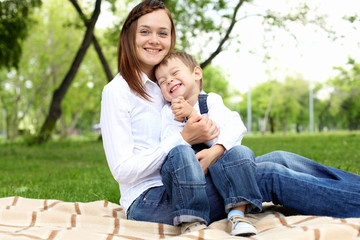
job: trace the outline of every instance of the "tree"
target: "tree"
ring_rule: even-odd
[[[209,65],[208,67],[204,69],[203,74],[203,87],[204,91],[209,92],[215,92],[219,94],[223,97],[223,98],[226,103],[226,99],[230,97],[229,86],[229,82],[224,78],[224,74],[223,72],[219,66],[215,66]]]
[[[340,71],[339,75],[334,78],[329,80],[329,84],[334,88],[334,90],[331,95],[331,110],[333,115],[336,116],[338,123],[342,123],[350,130],[360,129],[360,111],[359,113],[360,105],[360,64],[355,62],[355,60],[349,57],[348,64],[351,68],[348,70],[342,67],[335,68]]]
[[[94,28],[99,15],[100,14],[101,0],[96,0],[94,11],[89,24],[88,25],[81,45],[71,66],[69,70],[61,84],[58,89],[54,91],[48,114],[43,125],[42,126],[38,135],[35,140],[36,143],[41,143],[49,139],[53,130],[55,126],[56,121],[60,118],[61,114],[61,103],[76,74],[79,67],[92,40]]]
[[[309,86],[308,82],[304,81],[301,76],[291,77],[287,76],[284,82],[281,82],[273,80],[262,83],[252,89],[251,94],[251,100],[253,124],[257,124],[257,128],[264,134],[268,130],[272,133],[281,130],[285,133],[291,129],[300,132],[308,121],[308,98]],[[241,112],[246,113],[247,97],[243,96],[244,103],[242,105]]]
[[[20,59],[22,51],[22,44],[28,34],[30,27],[33,22],[30,16],[33,8],[41,6],[41,0],[5,0],[0,2],[0,68],[5,67],[9,69],[13,67],[18,69],[18,63]]]
[[[2,79],[0,86],[0,108],[3,110],[0,112],[1,120],[5,118],[1,114],[6,111],[8,120],[8,124],[1,128],[8,130],[8,138],[15,138],[18,134],[18,129],[20,134],[33,134],[37,133],[46,116],[52,96],[52,92],[57,88],[68,70],[69,66],[76,53],[78,47],[76,43],[81,42],[82,35],[77,26],[71,23],[78,19],[78,15],[71,4],[64,4],[64,1],[52,0],[47,0],[42,6],[41,10],[37,8],[34,12],[34,19],[37,23],[32,29],[23,44],[23,53],[17,70],[13,69],[9,74],[5,69],[0,70],[0,79]],[[80,85],[85,85],[81,92],[78,88],[74,91],[70,90],[67,98],[65,98],[62,105],[64,118],[68,120],[69,108],[73,112],[75,108],[81,111],[77,114],[81,116],[83,110],[87,109],[88,104],[94,104],[99,102],[101,92],[92,90],[91,97],[80,99],[85,94],[90,94],[91,89],[86,86],[88,81],[94,84],[95,89],[101,89],[104,81],[105,77],[93,48],[90,48],[74,80],[74,86]],[[78,109],[82,102],[86,102],[84,109]],[[70,128],[70,123],[66,122],[65,127]],[[95,105],[94,109],[99,109]],[[94,96],[95,100],[91,101]],[[61,7],[62,11],[58,11]]]
[[[100,44],[95,36],[95,35],[93,32],[92,41],[93,43],[96,51],[103,67],[105,73],[108,81],[110,82],[112,80],[113,76],[108,63],[104,55],[101,47]],[[70,1],[73,5],[83,21],[86,27],[87,25],[87,28],[90,23],[91,25],[91,23],[87,18],[79,5],[76,0],[70,0]]]
[[[293,78],[287,77],[284,82],[279,89],[277,89],[278,94],[276,96],[274,100],[273,107],[271,114],[273,116],[277,119],[279,127],[286,133],[288,130],[291,123],[296,123],[302,111],[303,106],[302,106],[301,102],[307,102],[308,98],[308,84],[300,79]]]
[[[190,0],[185,0],[180,2],[173,0],[164,1],[173,14],[176,24],[178,36],[178,43],[177,47],[183,50],[187,50],[192,47],[194,41],[198,41],[202,39],[208,39],[204,43],[204,48],[199,49],[199,56],[204,55],[206,43],[213,42],[218,42],[218,44],[210,54],[205,54],[208,56],[205,61],[201,64],[202,68],[208,66],[214,57],[226,48],[226,44],[233,40],[232,30],[237,21],[250,17],[245,14],[239,18],[240,8],[244,8],[245,4],[253,2],[244,0],[235,1],[225,0],[218,1],[212,0],[202,0],[198,1]],[[55,124],[61,115],[61,103],[65,96],[70,85],[85,54],[87,47],[87,42],[84,48],[79,49],[78,54],[73,63],[73,67],[68,72],[59,88],[54,92],[49,111],[37,139],[39,142],[46,141],[55,127]],[[93,30],[89,35],[87,31],[91,29],[92,19],[89,21],[75,0],[70,0],[74,6],[82,20],[85,24],[87,37],[84,37],[84,41],[89,38],[93,43],[107,75],[107,79],[110,79],[106,60],[103,56],[100,45],[94,35]],[[268,25],[275,25],[282,21],[303,21],[306,17],[307,11],[301,11],[305,8],[299,8],[299,19],[294,17],[296,14],[285,16],[281,16],[277,13],[269,12],[257,15],[264,18],[264,22]],[[116,38],[117,38],[120,27],[116,25]],[[111,2],[115,5],[116,0],[111,0]],[[204,38],[194,38],[194,36],[200,36]],[[124,14],[128,13],[123,8]],[[127,6],[127,1],[125,1],[125,6]],[[96,14],[94,10],[93,17]]]
[[[252,89],[251,94],[252,123],[254,125],[253,129],[257,129],[264,133],[266,130],[266,126],[265,121],[269,121],[270,125],[271,132],[275,132],[275,123],[272,118],[270,114],[272,108],[274,95],[278,95],[276,91],[279,87],[280,83],[276,81],[267,81],[257,86]],[[242,97],[244,103],[239,106],[241,106],[240,110],[243,116],[247,118],[247,99],[246,94]]]

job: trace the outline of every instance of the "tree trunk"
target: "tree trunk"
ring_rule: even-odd
[[[270,98],[266,111],[264,115],[263,124],[263,129],[261,131],[263,135],[266,133],[266,128],[269,116],[270,111],[272,106],[273,98],[273,92],[270,97]]]
[[[44,122],[38,135],[34,141],[34,143],[41,143],[46,141],[49,139],[57,121],[61,115],[61,103],[77,72],[80,65],[91,42],[93,38],[93,31],[97,20],[100,13],[101,0],[96,0],[95,7],[93,14],[89,23],[86,30],[83,41],[68,72],[61,84],[54,92],[53,95],[48,114]]]
[[[99,58],[102,65],[108,81],[109,82],[113,79],[113,75],[112,74],[108,63],[102,51],[101,47],[94,34],[93,33],[92,41]],[[86,18],[86,17],[82,11],[76,0],[70,0],[71,4],[72,3],[79,14],[84,23],[87,28],[89,24],[89,22]]]
[[[275,133],[275,122],[274,118],[270,116],[269,119],[270,131],[272,134]]]

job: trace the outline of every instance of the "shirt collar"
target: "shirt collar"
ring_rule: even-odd
[[[143,82],[144,86],[147,82],[151,82],[152,84],[156,84],[157,86],[157,83],[153,81],[143,72],[141,74],[141,78]]]

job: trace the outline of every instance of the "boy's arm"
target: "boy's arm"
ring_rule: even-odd
[[[188,118],[188,119],[199,115],[195,109],[182,97],[178,97],[174,99],[172,99],[171,106],[172,111],[175,116],[175,120],[182,122],[186,119],[184,118]]]
[[[219,95],[213,93],[209,93],[207,102],[209,110],[208,113],[208,117],[212,119],[217,124],[221,131],[219,137],[209,142],[211,147],[209,149],[205,149],[197,153],[196,155],[202,167],[205,174],[207,173],[207,168],[216,162],[223,153],[231,148],[236,145],[240,145],[243,137],[246,132],[246,128],[237,112],[233,112],[224,105],[222,99]]]
[[[234,146],[241,145],[242,139],[246,132],[246,128],[240,116],[237,112],[231,110],[223,104],[222,97],[217,94],[213,93],[208,93],[208,117],[215,122],[220,129],[221,130],[220,134],[218,138],[211,142],[211,146],[215,144],[220,144],[224,146],[227,151]]]
[[[165,104],[161,112],[162,121],[161,124],[161,141],[167,141],[168,138],[174,135],[179,133],[183,130],[185,123],[183,122],[176,121],[174,120],[174,116],[171,109],[170,104]]]

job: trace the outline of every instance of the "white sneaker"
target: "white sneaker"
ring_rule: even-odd
[[[231,231],[230,234],[234,236],[243,236],[245,237],[255,235],[257,234],[257,231],[255,227],[247,220],[243,217],[239,215],[233,215],[228,221],[228,225],[230,225],[231,229],[230,227]]]

